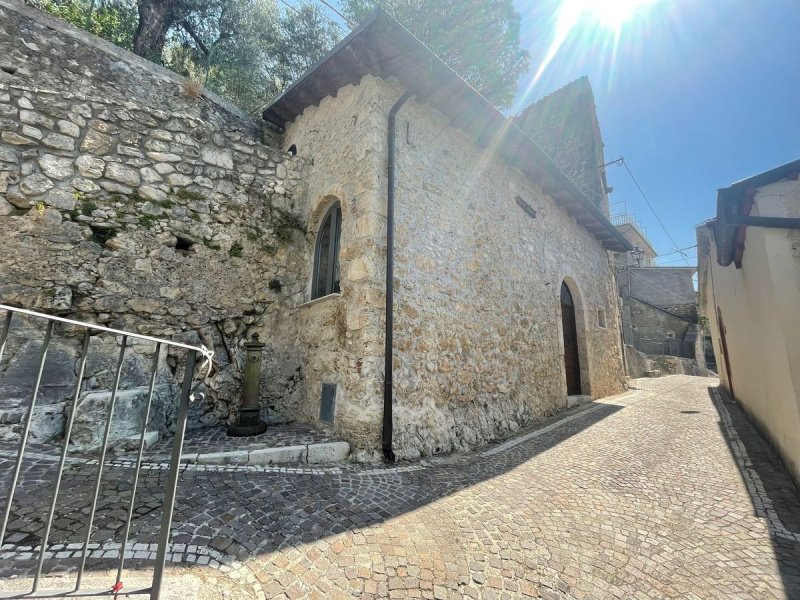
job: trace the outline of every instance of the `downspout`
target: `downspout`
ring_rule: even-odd
[[[395,455],[392,448],[393,426],[392,408],[393,400],[393,286],[394,264],[394,223],[396,131],[396,115],[399,110],[414,93],[407,89],[391,108],[388,114],[388,162],[387,207],[387,242],[385,326],[384,404],[382,436],[382,447],[384,459],[389,462],[395,462]]]

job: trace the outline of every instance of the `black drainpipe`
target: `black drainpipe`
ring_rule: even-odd
[[[385,307],[386,315],[384,382],[384,403],[382,437],[382,449],[385,460],[389,462],[395,462],[395,455],[392,448],[393,426],[392,410],[393,398],[393,284],[394,262],[394,211],[395,189],[396,115],[399,110],[414,93],[410,90],[406,90],[390,109],[388,116],[388,179],[387,202],[387,253],[386,276],[386,303]]]

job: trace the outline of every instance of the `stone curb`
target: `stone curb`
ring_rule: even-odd
[[[250,450],[236,450],[224,452],[202,453],[190,453],[181,455],[181,462],[204,464],[211,464],[240,465],[244,464],[257,465],[264,465],[286,463],[316,464],[342,461],[346,459],[350,451],[349,443],[341,441],[304,445],[287,446],[268,448],[261,448]]]

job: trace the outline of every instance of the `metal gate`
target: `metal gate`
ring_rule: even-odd
[[[58,329],[83,330],[82,350],[76,368],[77,376],[68,417],[66,421],[55,480],[51,482],[52,490],[43,532],[38,538],[38,544],[32,547],[31,557],[35,560],[31,589],[23,592],[0,593],[0,598],[34,598],[145,595],[158,600],[161,591],[168,548],[190,398],[202,379],[193,387],[195,364],[199,355],[204,357],[210,370],[212,352],[205,348],[151,337],[12,307],[0,304],[0,311],[6,311],[0,325],[0,367],[15,320],[31,320],[44,323],[44,335],[38,357],[32,391],[23,420],[20,440],[5,496],[0,529],[0,554],[4,554],[14,546],[5,542],[15,502],[20,505],[19,491],[34,412],[47,364],[48,348]],[[86,481],[92,499],[86,519],[86,528],[76,558],[78,565],[73,588],[62,590],[40,590],[46,562],[55,558],[54,545],[50,539],[68,454],[70,439],[84,379],[91,337],[105,333],[121,338],[107,415],[104,423],[98,423],[104,430],[98,457],[89,463],[96,466],[93,480]],[[83,589],[82,584],[87,566],[104,469],[107,465],[107,452],[122,375],[126,350],[133,339],[155,344],[155,352],[146,400],[141,407],[142,423],[130,486],[130,498],[116,566],[116,579],[106,589]],[[145,436],[152,407],[161,351],[185,353],[185,366],[178,400],[175,432],[166,482],[153,576],[149,586],[132,589],[124,588],[122,580],[126,556],[132,555],[128,547],[145,447]],[[10,474],[2,473],[4,479]]]

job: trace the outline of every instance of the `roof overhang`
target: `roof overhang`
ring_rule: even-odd
[[[776,168],[739,181],[726,188],[719,188],[717,198],[717,218],[708,225],[714,229],[717,252],[717,262],[722,266],[727,266],[734,262],[737,268],[741,268],[747,225],[756,226],[794,228],[798,226],[797,219],[792,219],[749,216],[753,206],[758,188],[785,179],[797,179],[800,174],[800,159]]]
[[[262,112],[263,119],[280,127],[297,118],[306,107],[316,105],[325,97],[335,95],[339,89],[349,84],[357,85],[366,74],[382,78],[394,77],[404,88],[415,91],[417,101],[431,105],[448,117],[452,126],[465,132],[482,148],[490,149],[504,162],[521,170],[607,249],[619,252],[632,250],[632,245],[610,222],[605,215],[554,163],[539,145],[457,74],[420,41],[382,10],[376,9],[364,21],[299,79],[266,106]]]

